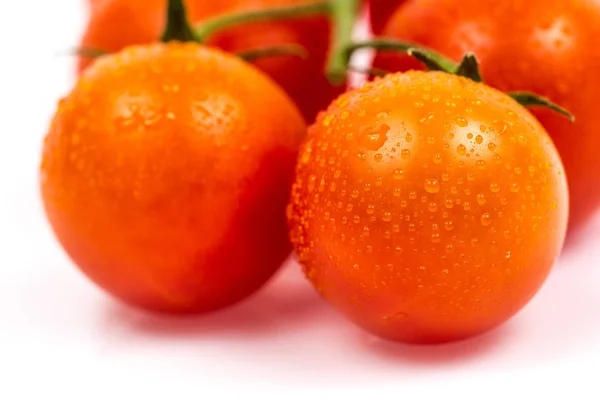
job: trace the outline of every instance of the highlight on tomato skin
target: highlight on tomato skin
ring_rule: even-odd
[[[291,239],[307,277],[320,294],[350,319],[367,330],[384,338],[411,343],[438,343],[462,339],[485,332],[503,323],[525,306],[543,284],[564,242],[568,216],[567,186],[560,158],[546,131],[528,111],[505,94],[480,83],[445,72],[413,72],[389,75],[339,96],[309,129],[309,134],[301,149],[288,214]]]
[[[317,113],[326,107],[336,97],[343,92],[344,87],[330,85],[323,72],[329,45],[330,26],[325,17],[312,17],[295,20],[254,23],[224,31],[209,40],[207,44],[234,53],[260,48],[294,44],[298,44],[306,49],[310,57],[303,59],[293,56],[283,56],[260,59],[253,63],[273,78],[290,96],[300,108],[307,122],[313,122]],[[130,45],[151,43],[157,41],[165,25],[166,0],[96,0],[80,44],[82,48],[100,49],[110,52],[116,52]],[[315,2],[318,0],[221,0],[217,1],[185,0],[190,21],[197,24],[209,18],[228,13],[250,11],[259,8],[281,7]],[[79,61],[79,71],[85,70],[94,60],[82,57]]]
[[[600,209],[600,185],[593,184],[600,175],[600,158],[597,151],[600,147],[600,120],[597,116],[598,92],[600,85],[600,48],[596,43],[600,33],[600,2],[589,0],[558,0],[549,2],[544,0],[413,0],[400,7],[383,31],[384,36],[416,43],[440,52],[457,61],[468,51],[475,53],[481,65],[481,72],[486,83],[503,91],[529,90],[547,98],[571,111],[577,117],[574,124],[546,109],[531,109],[550,134],[564,163],[569,183],[571,204],[569,230],[574,233]],[[388,53],[380,53],[375,60],[374,66],[390,71],[407,71],[411,69],[423,69],[422,65],[411,58]]]
[[[287,235],[285,211],[293,178],[294,161],[306,129],[299,111],[286,94],[262,72],[232,55],[199,45],[172,43],[129,48],[118,54],[104,57],[86,71],[68,96],[61,101],[45,141],[41,169],[41,191],[47,217],[60,243],[79,268],[98,285],[123,301],[146,309],[176,313],[205,312],[222,308],[241,300],[258,290],[276,271],[292,250]]]

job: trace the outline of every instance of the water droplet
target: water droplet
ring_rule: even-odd
[[[406,149],[403,149],[401,152],[401,156],[403,159],[407,159],[409,158],[411,154],[410,150]]]
[[[408,143],[412,142],[413,138],[412,134],[408,133],[405,136],[405,141]]]
[[[454,228],[454,224],[452,220],[447,220],[446,222],[445,220],[444,226],[445,230],[450,231],[452,231]]]
[[[490,191],[493,193],[498,193],[500,190],[500,186],[496,183],[491,183],[490,186]]]
[[[329,185],[329,189],[331,192],[335,192],[336,188],[336,186],[335,182],[331,182]]]
[[[486,162],[483,160],[478,160],[476,163],[478,169],[480,170],[484,170],[486,167]]]
[[[477,193],[477,202],[480,206],[484,206],[482,205],[486,204],[487,200],[484,194],[483,193],[479,193],[478,195]]]
[[[431,239],[432,243],[439,243],[441,241],[441,237],[440,233],[436,232],[432,234]]]
[[[467,175],[467,179],[469,182],[473,182],[475,179],[475,174],[471,172],[470,171]]]
[[[317,179],[316,175],[310,175],[308,181],[307,190],[310,192],[314,191],[316,185],[316,181]]]
[[[392,216],[391,212],[387,211],[383,213],[382,220],[386,222],[390,222],[392,220]]]
[[[482,144],[483,142],[483,137],[481,135],[477,135],[475,139],[476,143],[478,144]]]
[[[325,116],[322,122],[323,126],[328,128],[335,119],[335,115],[331,114],[329,114]]]
[[[443,173],[441,177],[442,179],[442,181],[447,182],[450,180],[450,175],[447,173]]]
[[[409,199],[414,200],[417,198],[417,192],[415,191],[411,191],[409,194]]]
[[[511,257],[511,252],[509,251],[507,251],[505,255],[506,260],[507,259],[510,259]]]
[[[446,208],[451,209],[454,207],[454,200],[449,198],[445,200],[445,204],[444,202]]]
[[[395,188],[394,189],[393,196],[396,197],[400,197],[402,193],[402,189],[399,187]]]
[[[467,149],[463,144],[459,144],[457,148],[457,153],[460,155],[465,155],[467,151]]]
[[[375,151],[379,150],[383,146],[387,140],[387,136],[386,135],[390,128],[387,124],[381,124],[381,125],[365,128],[362,129],[359,139],[361,145],[368,150]]]
[[[438,206],[436,202],[431,202],[430,204],[429,202],[428,208],[430,212],[437,212],[438,208]]]
[[[375,210],[375,206],[373,204],[369,204],[367,207],[367,211],[366,209],[367,214],[371,215],[374,214]]]
[[[467,127],[468,125],[468,121],[464,118],[457,118],[456,120],[456,124],[460,127]]]
[[[353,220],[353,222],[357,224],[360,223],[360,216],[358,215],[354,215]]]
[[[410,232],[414,232],[416,229],[416,227],[414,223],[409,223],[408,226],[408,231]]]
[[[371,188],[371,184],[369,183],[365,183],[364,186],[364,191],[369,192],[370,192]]]
[[[464,201],[463,204],[463,208],[465,211],[469,211],[471,208],[471,203],[468,201]]]
[[[426,180],[424,184],[425,189],[428,193],[433,194],[438,193],[440,190],[440,186],[439,182],[435,179],[426,179]]]
[[[359,191],[357,190],[353,190],[350,196],[355,199],[359,197]],[[315,178],[316,180],[316,177]]]
[[[520,189],[518,184],[516,183],[512,183],[510,187],[510,191],[513,193],[515,193],[519,192],[519,188]]]
[[[381,162],[383,158],[383,155],[380,153],[378,153],[374,155],[374,161],[377,162]]]
[[[362,236],[365,237],[369,237],[370,235],[370,228],[369,230],[368,226],[364,226],[363,229]]]
[[[488,226],[491,224],[492,220],[491,216],[489,213],[485,213],[483,214],[482,214],[480,219],[483,226]]]
[[[440,164],[442,161],[442,155],[440,153],[436,153],[433,158],[434,165],[435,164]]]
[[[403,174],[404,174],[403,170],[397,169],[393,171],[393,179],[398,180],[404,179],[403,178]]]

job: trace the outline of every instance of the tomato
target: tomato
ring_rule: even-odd
[[[329,44],[329,25],[325,17],[254,24],[228,30],[217,35],[208,42],[230,52],[237,52],[251,49],[297,43],[306,48],[310,55],[306,60],[293,56],[284,56],[260,59],[253,63],[272,77],[292,98],[299,106],[306,120],[312,122],[318,111],[323,109],[338,95],[342,92],[343,88],[332,86],[327,80],[323,72]],[[81,47],[115,52],[131,44],[150,43],[158,39],[164,27],[166,8],[166,0],[104,0],[96,5],[81,42]],[[190,20],[197,24],[206,18],[229,12],[239,12],[269,7],[309,3],[317,0],[229,0],[215,1],[189,0],[186,2]],[[81,58],[79,66],[80,70],[86,68],[92,60],[88,58]]]
[[[529,112],[505,94],[487,86],[461,77],[440,72],[411,71],[405,74],[393,74],[345,94],[335,101],[309,130],[308,138],[301,150],[288,215],[292,241],[307,276],[322,296],[359,325],[384,338],[413,343],[435,343],[461,339],[489,330],[511,317],[529,301],[545,280],[563,244],[568,216],[567,186],[560,159],[546,131]]]
[[[543,0],[505,0],[500,2],[493,0],[414,0],[398,10],[384,32],[385,35],[422,44],[458,60],[467,51],[473,51],[480,60],[483,77],[488,84],[504,91],[527,90],[545,96],[572,112],[577,118],[575,125],[547,110],[535,110],[534,114],[549,132],[557,147],[564,163],[569,183],[571,204],[570,228],[575,228],[588,220],[600,204],[600,185],[592,184],[600,174],[600,158],[597,150],[600,146],[600,118],[596,117],[599,97],[597,89],[600,85],[600,47],[594,42],[600,35],[600,3],[588,0],[558,0],[550,2]],[[382,54],[375,63],[378,67],[393,71],[403,71],[420,66],[408,58]]]
[[[232,55],[194,44],[171,44],[134,47],[101,59],[85,72],[71,93],[60,103],[45,142],[41,172],[41,189],[47,216],[61,244],[83,272],[101,287],[124,301],[147,309],[171,312],[204,312],[227,306],[253,293],[274,273],[292,250],[287,235],[285,211],[293,178],[294,161],[306,130],[301,114],[285,93],[263,73]]]
[[[386,23],[390,18],[394,11],[402,4],[406,2],[406,0],[369,0],[369,12],[371,23],[371,27],[374,34],[379,35],[382,31]]]

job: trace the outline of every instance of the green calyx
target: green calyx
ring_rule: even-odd
[[[188,21],[186,8],[182,0],[168,0],[167,7],[166,27],[160,38],[161,42],[178,41],[185,42],[194,41],[198,41]]]
[[[388,39],[377,39],[363,42],[355,43],[348,47],[346,51],[350,54],[356,50],[363,48],[371,48],[382,51],[390,51],[401,52],[415,58],[424,64],[429,70],[446,72],[447,73],[465,77],[476,82],[483,82],[480,71],[478,61],[473,53],[467,53],[458,64],[438,53],[426,48],[410,43]],[[569,118],[570,122],[574,122],[575,118],[572,113],[547,99],[534,93],[524,92],[509,92],[508,95],[524,107],[531,107],[538,106],[547,108]]]

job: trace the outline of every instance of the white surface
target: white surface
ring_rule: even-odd
[[[256,297],[223,313],[191,319],[179,319],[149,316],[119,305],[86,281],[69,262],[49,231],[41,207],[37,186],[37,171],[42,138],[58,97],[66,93],[71,82],[73,59],[58,54],[75,46],[82,23],[82,0],[46,0],[12,1],[0,1],[0,20],[2,59],[0,63],[0,110],[2,129],[0,144],[0,399],[193,399],[250,398],[259,393],[265,399],[322,398],[410,398],[504,398],[511,396],[554,394],[580,399],[600,397],[597,381],[600,360],[600,217],[568,247],[543,290],[523,312],[498,330],[469,341],[437,347],[410,347],[379,341],[344,321],[317,298],[293,264]],[[26,16],[31,27],[21,25],[20,18]]]

